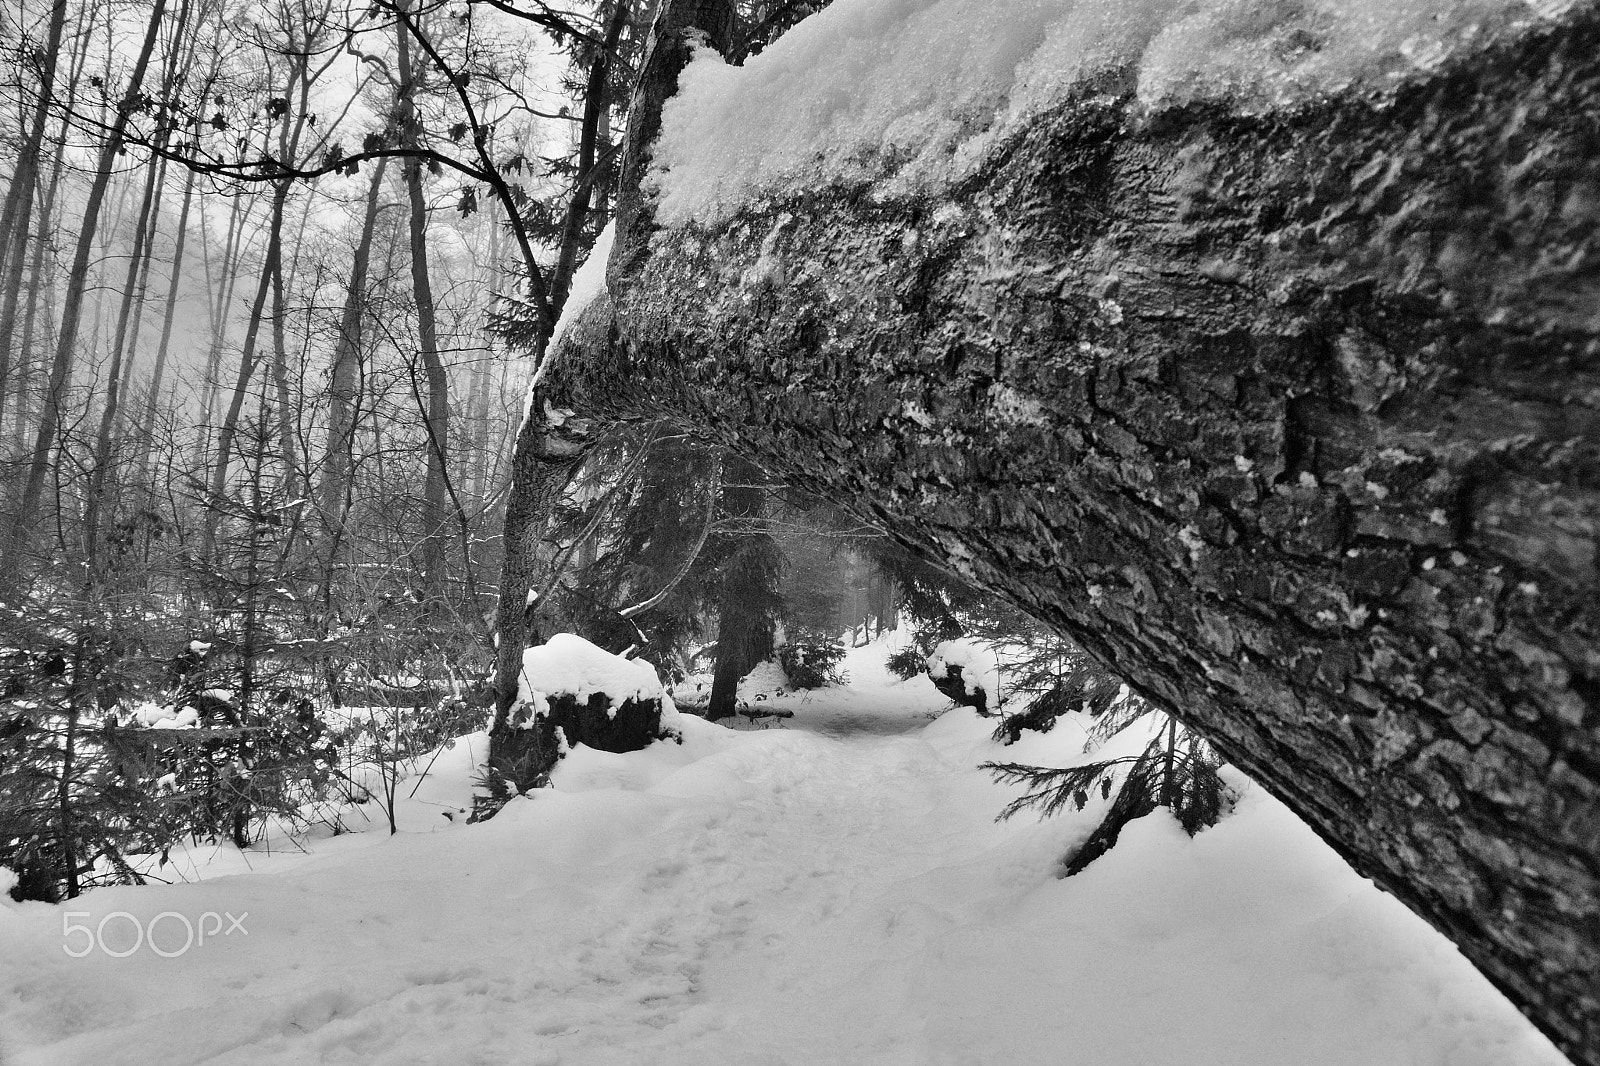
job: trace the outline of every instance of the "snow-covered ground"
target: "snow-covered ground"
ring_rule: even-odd
[[[962,709],[929,720],[943,702],[924,679],[898,684],[881,668],[882,647],[851,653],[848,689],[778,698],[796,714],[783,728],[735,731],[687,718],[684,741],[621,757],[579,748],[557,773],[556,786],[475,827],[440,816],[466,806],[481,733],[444,753],[401,812],[401,834],[356,833],[208,864],[197,851],[185,885],[99,890],[67,907],[0,903],[0,1061],[9,1066],[366,1063],[469,1064],[1123,1064],[1540,1066],[1564,1061],[1442,938],[1343,864],[1279,803],[1250,788],[1233,817],[1190,841],[1163,815],[1133,824],[1110,854],[1075,879],[1054,877],[1056,859],[1089,829],[1088,815],[994,824],[993,815],[1012,795],[974,767],[986,757],[1048,763],[1082,758],[1078,722],[1004,750],[987,740],[991,724]],[[69,923],[103,927],[114,952],[159,914],[244,916],[239,931],[165,959],[145,945],[124,958],[66,955],[63,922]],[[180,920],[158,921],[155,943],[170,955],[184,942]]]

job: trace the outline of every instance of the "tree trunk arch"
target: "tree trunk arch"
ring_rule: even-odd
[[[667,415],[749,456],[774,475],[853,506],[904,544],[1050,624],[1194,728],[1292,808],[1345,857],[1437,927],[1576,1061],[1600,1064],[1600,271],[1600,114],[1600,12],[1586,6],[1518,40],[1449,65],[1378,99],[1348,93],[1285,112],[1243,117],[1207,104],[1143,113],[1126,78],[1089,86],[1009,142],[977,177],[938,199],[878,200],[851,189],[811,190],[691,234],[630,235],[625,205],[608,288],[567,331],[543,373],[518,446],[517,478],[546,492],[572,464],[572,426]],[[540,501],[525,497],[514,521],[538,525]],[[522,605],[526,585],[503,589],[502,615]],[[502,628],[502,660],[518,633]]]

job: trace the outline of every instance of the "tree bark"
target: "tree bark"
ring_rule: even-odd
[[[130,338],[130,320],[142,318],[148,266],[159,215],[156,192],[164,177],[163,159],[153,154],[147,164],[147,174],[140,204],[134,220],[134,239],[127,266],[112,345],[112,356],[106,379],[106,396],[97,432],[86,498],[83,528],[84,560],[92,579],[96,569],[102,511],[107,503],[107,477],[112,466],[113,434],[127,391],[131,385],[131,366],[136,353],[136,338]]]
[[[1600,117],[1600,11],[1591,6],[1375,98],[1346,93],[1292,110],[1245,117],[1208,104],[1148,113],[1132,105],[1130,76],[1087,87],[997,151],[982,174],[942,198],[881,201],[854,189],[814,189],[686,240],[659,233],[654,254],[637,242],[611,260],[611,297],[595,301],[555,352],[539,401],[601,421],[663,413],[737,445],[772,473],[856,507],[912,548],[1046,621],[1209,738],[1224,755],[1278,795],[1349,860],[1441,930],[1577,1062],[1600,1063],[1600,321]]]
[[[608,277],[622,277],[645,257],[650,235],[654,230],[654,209],[649,199],[641,194],[641,180],[650,165],[653,144],[659,131],[662,104],[677,92],[679,74],[689,60],[692,40],[698,35],[724,55],[729,53],[737,19],[734,0],[665,0],[652,26],[629,107],[629,128],[623,144],[616,205],[615,238],[607,269]]]
[[[130,307],[131,314],[125,324],[121,320],[122,312],[120,308],[116,347],[113,351],[113,361],[123,352],[120,387],[125,396],[131,393],[141,334],[148,300],[149,278],[159,226],[166,184],[167,159],[152,157],[149,189],[151,197],[136,218],[135,256],[139,269],[129,272],[133,282],[124,294],[124,305]]]
[[[207,305],[211,336],[204,373],[199,428],[196,438],[195,465],[203,467],[209,460],[209,438],[219,385],[222,352],[227,342],[230,320],[229,312],[241,267],[244,228],[256,200],[237,194],[230,213],[218,279],[213,279],[206,212],[201,212],[201,247],[208,292],[216,295]],[[241,213],[240,207],[248,203],[248,207]]]
[[[558,245],[557,261],[551,273],[550,287],[552,303],[558,307],[565,303],[576,268],[584,226],[590,216],[590,205],[597,183],[599,168],[609,167],[609,160],[597,156],[604,129],[610,123],[610,65],[632,11],[632,0],[618,0],[609,17],[603,39],[592,63],[583,96],[585,107],[580,127],[578,156],[574,173],[575,184],[565,215]]]
[[[525,788],[541,779],[553,758],[530,733],[508,728],[507,715],[515,700],[523,649],[539,639],[532,620],[538,606],[527,598],[543,584],[544,566],[557,552],[544,550],[549,517],[594,440],[590,419],[574,417],[572,411],[551,403],[539,382],[553,370],[557,353],[542,350],[550,331],[541,327],[541,361],[529,393],[524,420],[518,430],[505,518],[499,600],[496,613],[497,651],[492,691],[497,706],[491,732],[490,764]],[[719,49],[729,48],[734,22],[734,0],[668,0],[656,17],[633,98],[633,118],[624,150],[616,219],[618,242],[607,265],[608,275],[625,260],[639,258],[654,224],[649,205],[638,194],[638,180],[649,160],[649,146],[659,128],[660,105],[676,91],[677,75],[688,58],[690,33],[701,31]],[[535,299],[552,330],[560,307]],[[542,296],[538,273],[530,270],[533,295]]]

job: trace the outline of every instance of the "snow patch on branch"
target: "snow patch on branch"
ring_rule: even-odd
[[[957,0],[836,0],[740,67],[730,67],[710,48],[699,48],[665,109],[650,181],[657,194],[658,219],[664,224],[717,223],[762,197],[794,195],[833,184],[872,185],[879,196],[928,194],[974,172],[996,145],[1095,75],[1127,70],[1136,76],[1139,103],[1152,108],[1198,100],[1222,101],[1246,114],[1288,106],[1354,86],[1376,92],[1574,7],[1575,0]]]

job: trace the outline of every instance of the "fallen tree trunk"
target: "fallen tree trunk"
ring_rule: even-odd
[[[715,230],[658,232],[652,253],[631,259],[563,340],[538,405],[604,422],[667,414],[754,457],[773,474],[854,505],[901,541],[1048,622],[1202,732],[1350,860],[1445,933],[1571,1057],[1600,1064],[1600,260],[1600,15],[1591,4],[1557,24],[1374,100],[1352,94],[1256,118],[1205,105],[1141,114],[1125,85],[1098,84],[1039,120],[980,175],[940,200],[875,201],[859,190],[824,189],[746,214]]]

